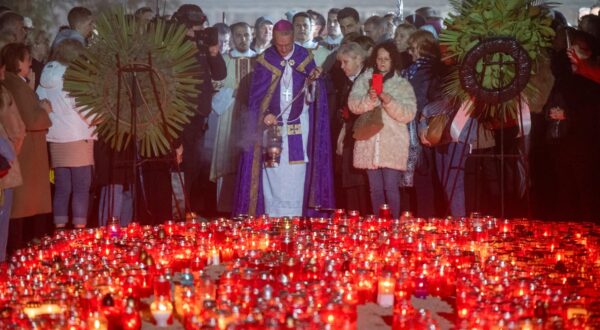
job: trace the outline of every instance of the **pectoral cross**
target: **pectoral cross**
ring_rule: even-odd
[[[285,101],[289,102],[291,99],[292,93],[289,89],[285,89],[283,93],[284,97],[285,97]]]

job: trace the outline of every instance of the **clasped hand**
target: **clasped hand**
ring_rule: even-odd
[[[392,98],[388,93],[384,92],[378,95],[374,89],[372,88],[370,88],[368,94],[369,96],[372,101],[376,100],[378,97],[384,105],[390,102]]]
[[[308,77],[309,81],[312,82],[318,79],[320,76],[322,72],[322,68],[320,67],[316,67],[316,68],[312,70]]]
[[[549,117],[553,120],[561,121],[566,119],[565,111],[559,107],[554,107],[549,110]]]
[[[267,114],[264,118],[264,124],[268,126],[274,125],[277,124],[277,118],[275,115],[271,114]]]

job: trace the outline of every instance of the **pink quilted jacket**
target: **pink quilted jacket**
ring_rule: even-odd
[[[385,82],[383,91],[392,96],[392,101],[382,105],[379,99],[373,101],[367,96],[373,71],[369,69],[357,78],[349,97],[348,104],[351,111],[356,114],[361,114],[372,110],[381,104],[383,108],[382,117],[384,125],[379,133],[367,140],[355,141],[353,164],[355,168],[366,169],[389,168],[399,170],[406,170],[409,145],[409,137],[407,125],[416,115],[416,99],[414,91],[411,85],[408,81],[397,74]]]

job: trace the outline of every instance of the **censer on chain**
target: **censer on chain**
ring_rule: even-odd
[[[265,150],[265,157],[264,166],[268,168],[273,168],[278,166],[280,162],[280,158],[282,151],[282,145],[283,143],[279,125],[270,125],[266,130],[263,141],[263,146]],[[305,93],[311,80],[306,80],[303,88],[291,101],[282,111],[276,118],[279,118],[285,113],[290,110],[291,107],[294,102]]]
[[[266,131],[266,137],[264,140],[264,146],[266,155],[264,163],[264,166],[270,168],[278,167],[282,150],[282,138],[280,133],[280,129],[278,125],[273,125],[268,127]]]

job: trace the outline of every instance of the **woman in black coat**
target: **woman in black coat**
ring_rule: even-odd
[[[418,30],[411,34],[408,40],[408,51],[412,58],[413,62],[408,68],[402,71],[403,76],[408,79],[414,89],[417,101],[417,113],[414,120],[409,125],[410,143],[409,156],[407,168],[401,179],[400,186],[408,188],[411,208],[418,217],[432,217],[440,214],[436,210],[437,191],[441,191],[435,170],[434,149],[421,143],[418,136],[418,124],[425,106],[441,97],[441,78],[443,66],[440,60],[440,53],[437,41],[429,31]]]

